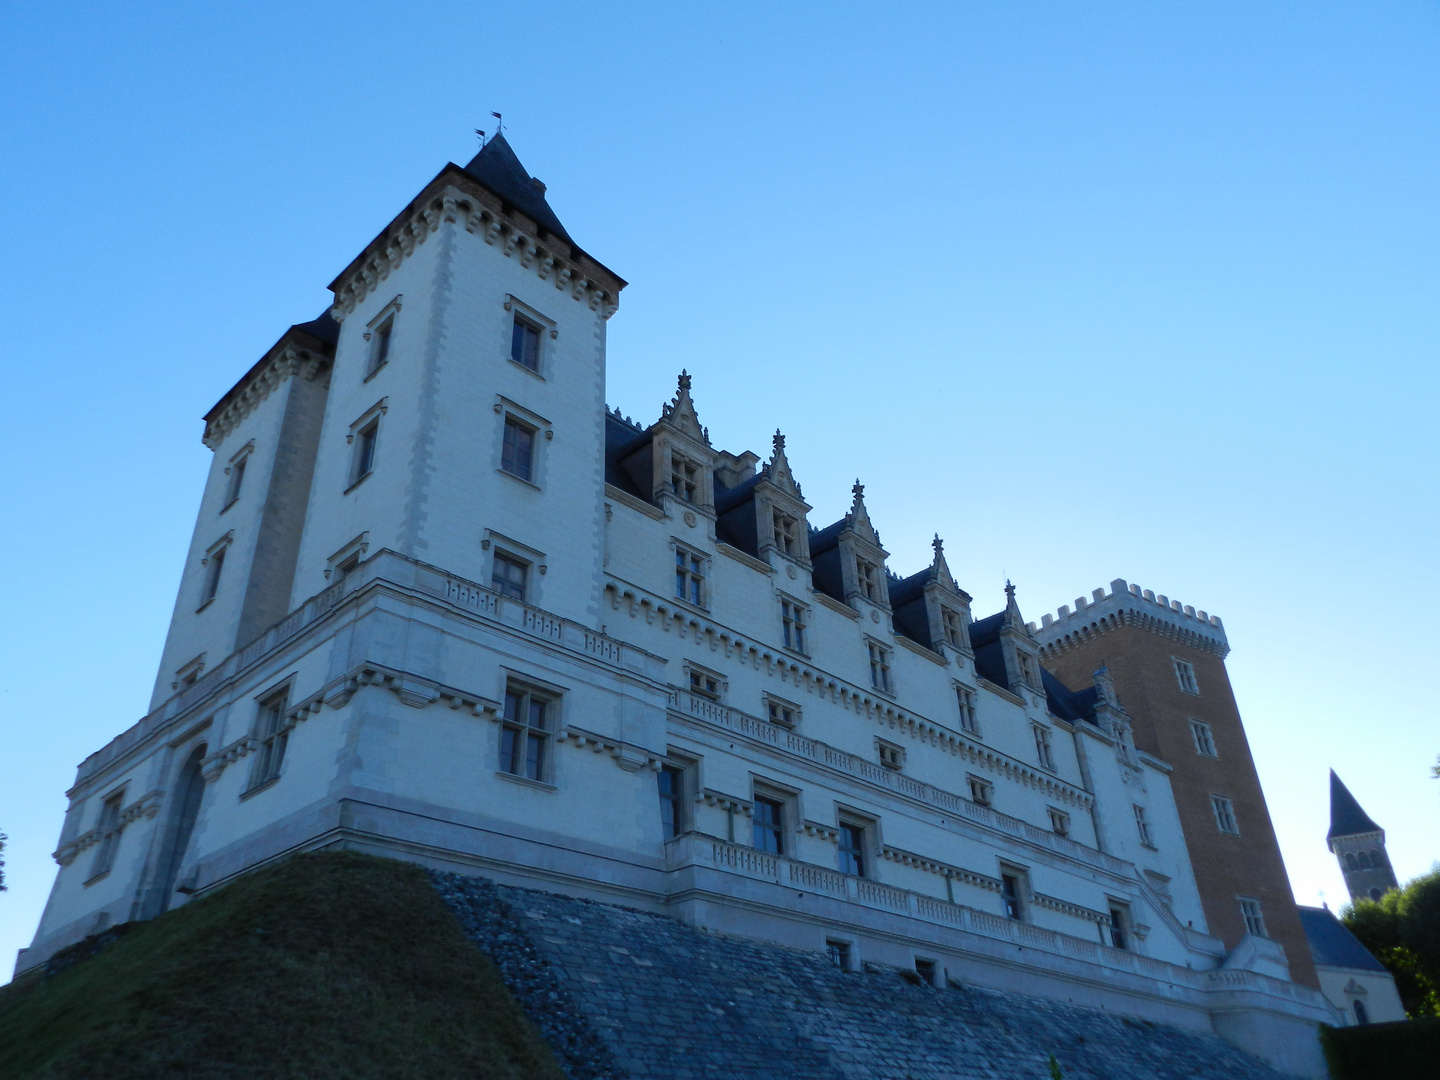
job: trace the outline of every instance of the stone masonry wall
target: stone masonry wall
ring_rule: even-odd
[[[1215,1037],[1027,996],[966,986],[931,987],[893,969],[844,974],[821,955],[769,946],[700,930],[671,919],[585,900],[496,885],[483,879],[432,871],[436,887],[474,941],[488,953],[574,1080],[708,1080],[1025,1080],[1047,1080],[1049,1054],[1054,1054],[1066,1080],[1278,1080],[1284,1075]]]

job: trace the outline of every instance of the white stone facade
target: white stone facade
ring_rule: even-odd
[[[24,970],[106,923],[148,916],[285,853],[341,844],[672,914],[697,924],[817,950],[842,941],[854,963],[934,961],[949,977],[1084,1002],[1220,1033],[1265,1058],[1320,1075],[1313,1025],[1332,1016],[1320,994],[1287,981],[1282,953],[1230,958],[1206,929],[1163,763],[1133,750],[1126,716],[1100,681],[1087,717],[1057,717],[1014,598],[988,624],[1006,677],[984,678],[970,634],[969,598],[956,587],[940,550],[913,601],[930,644],[897,630],[899,581],[889,577],[859,489],[846,522],[812,532],[780,439],[768,460],[716,451],[696,418],[688,378],[656,424],[633,430],[634,452],[614,458],[628,425],[605,412],[605,329],[624,283],[468,170],[445,169],[335,283],[338,341],[296,327],[210,416],[205,440],[215,454],[150,714],[81,765],[56,855],[61,869],[34,943],[17,965]],[[203,797],[190,829],[175,797],[183,764],[202,747]],[[505,468],[507,421],[530,432],[528,480]],[[539,335],[538,371],[510,358],[516,316]],[[507,692],[544,704],[541,726],[507,723]],[[538,761],[504,760],[508,731],[540,747]],[[215,544],[229,544],[213,600],[205,601]],[[373,468],[357,475],[357,447],[374,421]],[[524,571],[523,601],[496,583],[507,565]],[[676,783],[671,832],[662,813],[661,784]],[[234,458],[248,457],[239,497],[230,499]],[[799,526],[782,539],[776,513]],[[382,328],[389,354],[375,366]]]

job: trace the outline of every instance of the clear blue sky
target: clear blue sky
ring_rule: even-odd
[[[918,569],[937,530],[979,614],[1000,608],[1008,574],[1030,619],[1120,576],[1223,616],[1234,648],[1229,665],[1298,898],[1345,895],[1324,840],[1331,765],[1384,827],[1402,879],[1440,858],[1440,786],[1427,777],[1440,745],[1429,626],[1437,606],[1436,369],[1440,243],[1440,16],[1434,3],[1011,3],[748,5],[486,4],[6,4],[0,11],[0,307],[6,392],[0,402],[0,566],[5,574],[0,636],[0,827],[11,836],[0,913],[0,978],[32,933],[55,871],[51,858],[75,764],[144,713],[207,464],[199,417],[287,327],[327,307],[325,285],[447,160],[467,161],[493,109],[574,237],[632,283],[610,328],[610,403],[649,421],[688,366],[702,418],[719,446],[763,450],[779,425],[818,522],[839,516],[857,474],[898,571]]]

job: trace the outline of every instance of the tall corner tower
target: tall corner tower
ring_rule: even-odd
[[[1271,938],[1283,946],[1293,980],[1314,987],[1319,983],[1225,664],[1229,646],[1221,619],[1117,578],[1107,594],[1102,588],[1045,618],[1034,634],[1042,647],[1042,664],[1068,685],[1084,685],[1099,666],[1108,667],[1121,702],[1132,717],[1135,746],[1170,766],[1172,789],[1210,933],[1232,950],[1248,932]]]
[[[1336,856],[1352,900],[1378,900],[1387,891],[1399,887],[1386,852],[1384,831],[1371,819],[1332,769],[1330,773],[1330,796],[1331,818],[1327,839],[1327,846]]]

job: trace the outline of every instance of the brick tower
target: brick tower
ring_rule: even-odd
[[[1074,612],[1062,605],[1056,618],[1047,614],[1034,634],[1042,646],[1042,663],[1066,684],[1085,685],[1098,667],[1107,666],[1121,700],[1132,717],[1135,746],[1169,765],[1174,796],[1210,933],[1222,939],[1233,950],[1248,933],[1278,942],[1284,948],[1292,979],[1315,987],[1317,978],[1224,661],[1230,648],[1220,619],[1117,578],[1109,593],[1096,589],[1092,600],[1076,599]]]

